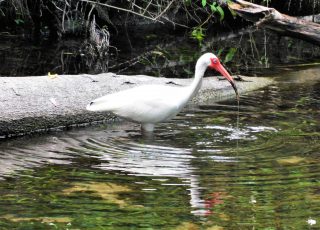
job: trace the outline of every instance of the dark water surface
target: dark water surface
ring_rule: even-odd
[[[43,136],[5,141],[0,144],[0,229],[215,229],[320,229],[320,67],[290,72],[274,77],[275,83],[261,90],[241,96],[239,128],[236,127],[237,107],[233,100],[216,103],[210,103],[194,108],[188,108],[175,119],[169,122],[158,125],[153,138],[146,138],[141,136],[137,125],[125,122],[111,125],[103,125],[65,132],[59,132]]]

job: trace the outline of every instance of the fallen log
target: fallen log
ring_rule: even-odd
[[[249,21],[256,22],[256,25],[260,27],[265,27],[283,35],[293,37],[307,41],[316,45],[320,45],[320,24],[319,24],[302,19],[282,14],[273,8],[270,8],[255,4],[242,0],[235,0],[228,2],[229,8],[236,12],[240,16]]]
[[[46,132],[51,130],[62,129],[76,126],[80,126],[101,121],[113,121],[116,117],[109,113],[93,113],[85,110],[86,106],[92,99],[111,93],[144,84],[177,84],[177,87],[191,84],[192,79],[157,78],[143,75],[136,76],[118,75],[111,73],[105,73],[97,75],[66,75],[31,77],[0,77],[0,141],[4,138],[24,135],[33,133]],[[203,85],[199,92],[192,102],[196,104],[203,104],[210,100],[218,101],[226,98],[235,96],[234,91],[227,81],[221,81],[216,78],[203,78]],[[243,81],[237,81],[237,85],[240,95],[246,92],[258,89],[272,83],[272,79],[260,77],[243,77]]]

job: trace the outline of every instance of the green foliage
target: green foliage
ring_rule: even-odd
[[[217,53],[217,55],[219,58],[224,50],[224,48],[220,48]]]
[[[288,39],[287,46],[288,48],[292,48],[294,44],[294,41],[292,39]]]
[[[260,59],[259,64],[268,66],[269,62],[269,58],[266,56],[262,56]]]
[[[234,56],[237,51],[237,48],[233,47],[231,48],[230,48],[225,58],[224,63],[226,63],[232,60]]]
[[[209,6],[213,14],[219,14],[220,22],[222,22],[223,21],[225,17],[225,13],[223,9],[220,4],[217,3],[217,1],[213,1],[210,5],[209,2],[206,0],[201,0],[201,4],[203,8]],[[198,40],[200,47],[202,43],[201,43],[204,38],[205,34],[203,33],[204,29],[202,27],[204,24],[208,22],[208,20],[206,20],[206,21],[197,27],[193,29],[193,30],[191,33],[191,37],[197,40]],[[191,3],[191,0],[189,1],[186,0],[186,3]],[[227,1],[229,0],[225,0]]]
[[[217,2],[213,2],[210,6],[212,12],[214,13],[218,12],[216,13],[219,13],[220,17],[220,21],[224,21],[223,20],[225,16],[225,15],[224,11],[220,5],[217,5]]]
[[[24,20],[20,19],[16,19],[14,20],[17,25],[19,25],[24,24]]]
[[[205,30],[201,27],[196,27],[196,29],[195,27],[191,33],[191,37],[197,40],[197,42],[198,40],[200,47],[205,36],[204,31]]]
[[[232,16],[235,17],[237,16],[237,14],[233,9],[229,8],[229,10]]]
[[[212,12],[217,12],[216,3],[217,2],[213,2],[210,6]]]
[[[218,5],[217,8],[218,12],[220,15],[220,21],[223,21],[225,14],[224,16],[224,11],[221,7],[221,6]]]

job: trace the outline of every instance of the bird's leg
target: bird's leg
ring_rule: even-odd
[[[153,132],[154,128],[154,124],[148,123],[144,123],[146,124],[141,124],[141,128],[142,132],[148,133]]]

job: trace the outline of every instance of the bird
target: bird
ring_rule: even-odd
[[[181,87],[164,85],[144,85],[135,87],[103,96],[92,101],[87,105],[86,110],[99,112],[106,111],[111,112],[118,116],[137,123],[140,123],[142,132],[147,132],[152,133],[154,130],[155,124],[169,120],[177,115],[183,108],[196,94],[200,90],[202,79],[207,68],[214,69],[222,74],[223,77],[226,78],[233,88],[236,94],[238,101],[239,99],[239,94],[234,80],[220,62],[219,58],[212,53],[205,53],[199,57],[196,63],[194,79],[190,85]]]

